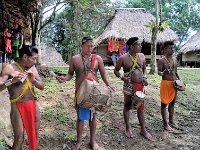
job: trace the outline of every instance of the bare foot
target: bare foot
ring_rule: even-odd
[[[143,131],[141,131],[140,134],[148,140],[154,142],[155,140],[150,133],[145,130]]]
[[[96,141],[92,142],[89,143],[91,144],[89,144],[92,149],[93,150],[99,150],[99,147]]]
[[[169,124],[165,125],[164,124],[164,129],[169,132],[172,132],[173,130],[169,125]]]
[[[173,122],[169,122],[169,125],[174,128],[178,128],[178,125],[177,124]]]
[[[129,138],[133,138],[134,136],[131,130],[130,129],[125,131],[125,135]]]
[[[77,142],[73,147],[73,150],[79,150],[79,149],[81,145],[82,144]]]

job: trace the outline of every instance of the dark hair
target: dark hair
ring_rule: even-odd
[[[133,45],[140,39],[137,37],[131,37],[133,38],[129,38],[127,42],[127,44],[128,46]]]
[[[19,51],[19,58],[22,58],[24,55],[25,54],[28,56],[32,56],[33,53],[37,53],[38,55],[38,49],[36,47],[32,47],[28,45],[23,45],[21,49]]]
[[[174,42],[170,41],[166,41],[165,43],[164,41],[163,49],[164,49],[171,45],[174,45]]]
[[[87,37],[83,37],[82,40],[82,45],[86,43],[87,42],[93,42],[93,39],[89,36],[85,36]]]

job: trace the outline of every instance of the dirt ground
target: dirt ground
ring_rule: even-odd
[[[98,113],[97,140],[101,150],[175,150],[200,150],[200,110],[199,99],[192,94],[184,94],[190,91],[180,92],[179,91],[176,106],[175,120],[179,127],[174,129],[172,133],[163,130],[160,112],[159,85],[154,79],[154,77],[150,77],[150,84],[147,88],[147,94],[145,104],[145,112],[146,126],[149,132],[154,136],[156,140],[154,143],[147,140],[140,135],[140,127],[135,110],[131,110],[130,121],[135,138],[126,138],[124,132],[125,129],[122,111],[123,105],[122,82],[118,80],[110,80],[118,89],[115,95],[112,107],[106,114]],[[73,83],[61,84],[63,85],[57,84],[54,80],[49,82],[53,82],[52,87],[54,88],[48,88],[41,92],[39,92],[39,99],[38,103],[41,110],[41,123],[39,145],[39,150],[54,150],[71,149],[76,139],[75,123],[76,117],[76,113],[73,107],[73,98],[74,94]],[[0,92],[1,99],[0,104],[0,140],[4,142],[12,142],[13,138],[9,117],[9,110],[10,108],[8,100],[7,91]],[[86,121],[83,136],[83,143],[80,150],[85,150],[90,149],[89,144],[89,131],[88,124]],[[200,81],[196,81],[196,90],[200,88]],[[27,144],[27,137],[24,143],[24,149],[26,150],[28,143]]]

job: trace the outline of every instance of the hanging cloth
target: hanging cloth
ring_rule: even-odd
[[[110,37],[108,40],[108,50],[109,52],[113,52],[114,48],[112,43],[112,39]]]
[[[119,46],[119,42],[116,38],[116,40],[114,40],[114,51],[117,52],[118,52]]]
[[[6,46],[5,49],[7,54],[8,54],[12,53],[11,44],[11,39],[10,41],[11,34],[8,32],[5,33],[6,37],[5,42]]]

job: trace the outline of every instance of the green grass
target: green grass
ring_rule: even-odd
[[[76,134],[72,132],[65,132],[64,135],[64,139],[70,142],[75,142],[77,138]]]

